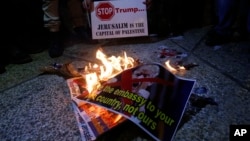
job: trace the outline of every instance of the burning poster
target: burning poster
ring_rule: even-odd
[[[81,106],[81,102],[93,104],[99,106],[115,113],[120,114],[134,123],[156,140],[168,141],[172,140],[182,117],[188,100],[196,80],[189,80],[178,77],[169,72],[166,68],[159,64],[154,63],[152,64],[143,64],[123,71],[117,75],[105,81],[101,82],[96,90],[89,93],[86,87],[85,81],[84,80],[81,86],[79,82],[75,83],[71,83],[72,86],[77,87],[78,94],[73,97],[73,101]]]
[[[85,92],[85,86],[84,81],[82,77],[78,77],[67,80],[68,85],[70,89],[71,97],[74,101],[73,100],[73,105],[75,113],[79,126],[80,131],[82,138],[83,141],[92,141],[102,134],[108,131],[114,127],[120,124],[126,120],[122,115],[118,114],[99,106],[91,104],[87,102],[79,100],[75,97],[79,96]]]
[[[89,127],[86,122],[80,114],[80,113],[77,106],[73,103],[73,106],[77,122],[78,122],[78,125],[81,136],[82,141],[91,141],[95,139],[96,139],[96,138],[93,133]]]

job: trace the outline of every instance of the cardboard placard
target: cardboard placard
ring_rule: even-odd
[[[147,36],[148,34],[148,30],[147,15],[146,6],[147,5],[143,4],[144,0],[112,0],[110,1],[94,1],[94,8],[92,12],[91,13],[91,20],[92,38],[94,39],[98,39],[119,38],[126,37]]]

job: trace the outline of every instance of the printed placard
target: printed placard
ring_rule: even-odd
[[[148,30],[147,17],[146,6],[147,5],[143,4],[144,0],[112,0],[108,1],[94,1],[94,9],[91,13],[91,20],[92,38],[95,39],[119,38],[124,37],[148,36]]]

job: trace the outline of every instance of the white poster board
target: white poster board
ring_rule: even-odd
[[[110,1],[95,1],[94,4],[94,9],[91,13],[91,18],[92,38],[95,39],[120,38],[125,37],[148,36],[147,12],[146,9],[146,5],[142,3],[146,0],[112,0]]]

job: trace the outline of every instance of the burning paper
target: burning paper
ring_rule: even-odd
[[[100,83],[101,84],[98,90],[95,94],[95,97],[90,98],[83,94],[77,95],[72,99],[77,103],[85,102],[99,106],[115,113],[119,114],[135,123],[139,127],[147,133],[156,140],[161,140],[168,141],[172,140],[180,121],[184,111],[187,102],[191,93],[191,91],[195,82],[194,80],[189,80],[180,78],[173,75],[173,74],[166,70],[166,68],[159,64],[143,64],[123,71],[107,81]],[[80,90],[84,90],[84,88],[80,88]],[[78,85],[79,88],[83,86]]]
[[[91,98],[92,96],[93,98],[93,93],[95,96],[95,90],[98,90],[99,86],[100,88],[100,83],[104,81],[108,81],[111,78],[124,70],[134,67],[135,62],[133,58],[127,56],[126,52],[123,53],[123,56],[117,56],[119,57],[114,56],[108,57],[99,49],[96,53],[96,57],[101,63],[101,65],[95,64],[93,65],[89,64],[89,66],[85,66],[85,71],[83,75],[83,78],[85,78],[87,86],[86,89],[87,89],[89,94],[92,94]]]
[[[165,62],[170,72],[163,66],[159,64],[147,64],[135,65],[135,61],[125,53],[121,56],[116,57],[116,56],[107,57],[101,50],[97,50],[96,57],[101,63],[86,66],[83,74],[82,72],[82,77],[68,79],[68,84],[72,96],[72,100],[76,103],[81,114],[89,117],[89,125],[92,131],[94,132],[96,137],[108,130],[105,130],[100,121],[96,121],[96,117],[102,117],[104,122],[107,116],[101,116],[104,115],[110,115],[109,112],[111,112],[113,116],[112,121],[106,121],[105,127],[109,126],[111,128],[122,122],[125,118],[130,120],[156,140],[161,140],[168,141],[172,140],[182,117],[185,108],[195,82],[194,80],[188,80],[177,77],[171,72],[176,70],[170,66],[170,62]],[[94,123],[98,129],[91,127]],[[98,108],[93,108],[97,106]]]

